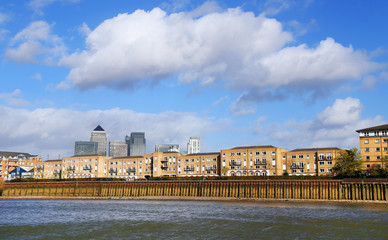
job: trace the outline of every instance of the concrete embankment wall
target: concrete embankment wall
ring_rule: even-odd
[[[134,182],[61,182],[39,183],[7,183],[3,185],[2,197],[27,197],[31,196],[50,197],[147,197],[145,196],[155,197],[159,196],[166,197],[171,196],[175,197],[232,198],[259,199],[291,199],[314,200],[355,200],[388,201],[388,183],[379,183],[367,182],[349,183],[338,180],[320,181],[284,181],[268,180],[266,181],[156,181]]]

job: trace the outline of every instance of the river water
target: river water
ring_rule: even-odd
[[[196,201],[106,200],[16,200],[0,199],[0,239],[172,239],[342,239],[388,239],[388,204],[383,204],[291,203],[286,202]]]

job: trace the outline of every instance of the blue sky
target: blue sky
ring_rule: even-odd
[[[388,3],[384,1],[330,1],[307,0],[303,1],[281,0],[249,1],[149,1],[29,0],[23,1],[1,0],[0,5],[0,84],[0,146],[1,150],[28,152],[50,158],[73,155],[75,140],[89,140],[91,131],[99,124],[107,131],[108,140],[124,140],[125,135],[133,131],[146,131],[147,152],[152,152],[156,143],[179,143],[184,150],[190,136],[201,136],[201,151],[208,152],[243,145],[273,145],[289,149],[304,147],[337,147],[344,148],[359,147],[356,129],[387,123],[388,115],[385,105],[388,87],[388,18]]]

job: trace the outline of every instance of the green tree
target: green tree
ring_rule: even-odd
[[[382,160],[382,165],[378,164],[374,164],[366,170],[366,174],[368,177],[383,178],[388,178],[388,156],[384,156]]]
[[[333,168],[333,172],[335,176],[340,177],[360,177],[361,175],[361,156],[359,151],[357,148],[353,148],[340,154],[336,159],[336,163],[334,167]]]

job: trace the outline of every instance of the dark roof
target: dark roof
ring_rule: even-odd
[[[384,130],[388,130],[388,124],[383,124],[385,125],[373,126],[375,127],[366,128],[358,130],[355,131],[357,132],[365,131],[369,131]]]
[[[122,156],[120,157],[114,157],[111,159],[128,159],[137,158],[141,158],[144,156]]]
[[[60,159],[54,159],[50,160],[47,160],[42,163],[46,162],[50,162],[63,161]]]
[[[220,155],[220,152],[210,152],[206,153],[196,153],[184,155],[185,156],[193,156],[208,155]]]
[[[231,148],[234,149],[247,149],[262,148],[275,148],[274,146],[270,145],[265,145],[261,146],[244,146]]]
[[[32,155],[28,153],[16,152],[10,152],[4,151],[0,151],[0,156],[10,157],[14,157],[19,155],[23,155],[27,157],[34,157],[38,155]]]
[[[99,124],[93,131],[105,131]]]
[[[295,149],[288,152],[292,152],[305,151],[316,151],[331,150],[342,150],[336,147],[328,147],[326,148],[309,148]]]

